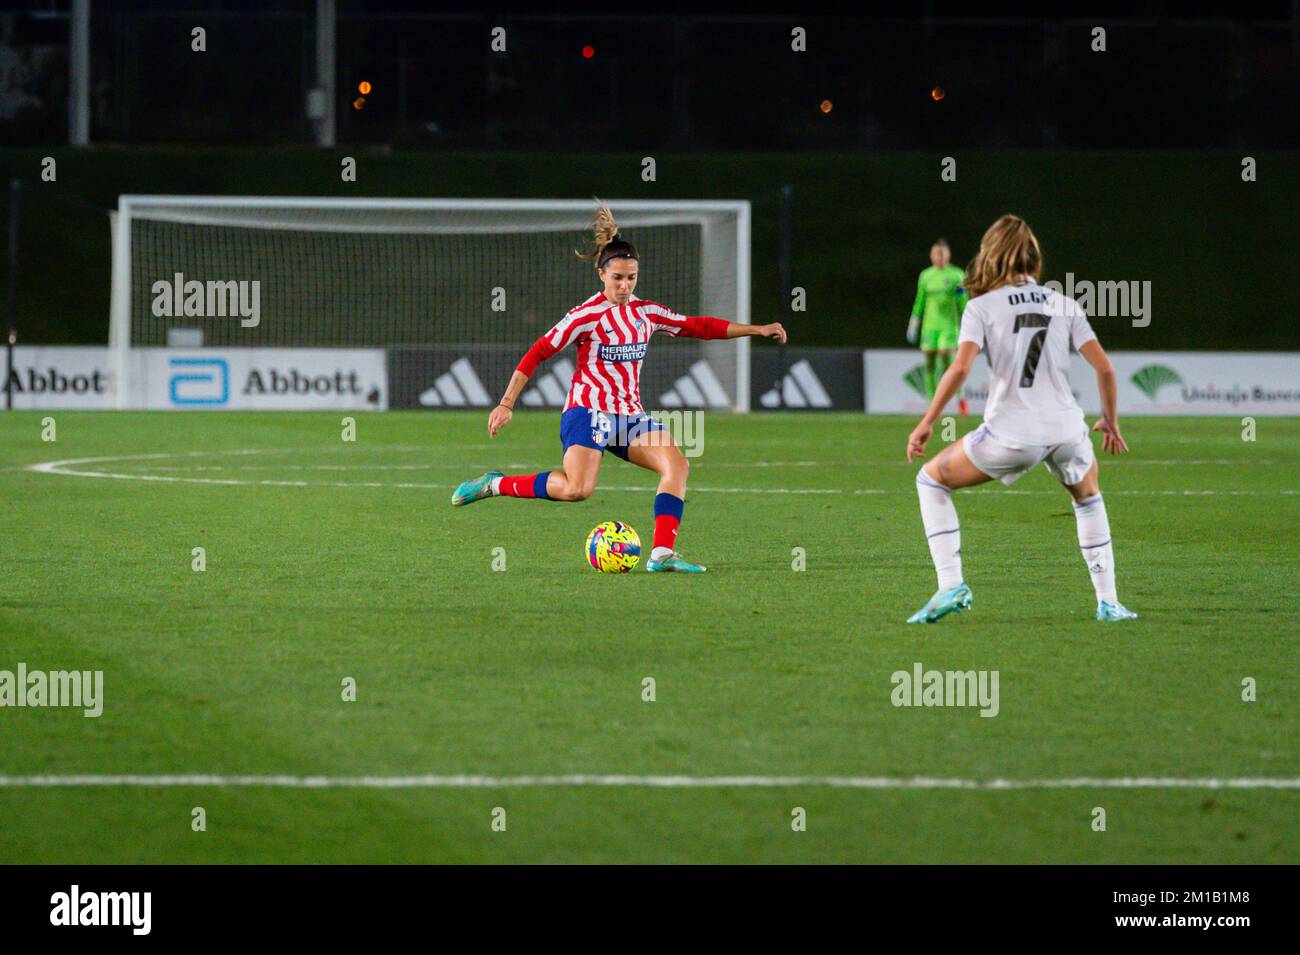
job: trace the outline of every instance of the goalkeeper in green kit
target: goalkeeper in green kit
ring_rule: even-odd
[[[965,273],[951,262],[951,250],[945,239],[939,238],[930,249],[931,267],[922,271],[918,278],[917,293],[907,331],[907,342],[919,345],[925,357],[925,381],[927,396],[933,398],[937,383],[951,363],[956,351],[961,316],[968,299],[962,287]],[[963,396],[959,401],[959,413],[968,414],[968,402]]]

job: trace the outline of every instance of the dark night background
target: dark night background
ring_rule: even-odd
[[[792,282],[808,289],[810,308],[798,335],[804,344],[898,345],[929,242],[945,234],[963,265],[987,223],[1008,210],[1028,217],[1045,244],[1048,278],[1151,279],[1158,311],[1151,328],[1111,330],[1117,348],[1295,348],[1292,324],[1265,317],[1259,303],[1293,301],[1300,109],[1300,5],[1295,0],[1237,3],[1097,3],[1084,15],[1035,4],[902,3],[881,14],[756,13],[722,5],[680,11],[658,3],[539,14],[514,6],[339,0],[337,33],[337,148],[316,148],[304,105],[314,77],[314,1],[151,0],[92,3],[91,148],[68,144],[68,0],[10,0],[0,12],[0,174],[25,180],[19,286],[23,341],[104,341],[109,261],[105,211],[124,193],[547,197],[746,198],[754,204],[754,320],[787,312],[776,269],[780,188],[793,186]],[[358,157],[358,182],[339,182],[340,156]],[[58,183],[39,183],[40,160],[59,158]],[[958,160],[958,182],[939,182],[939,163],[947,155]],[[638,173],[642,157],[655,156],[659,179],[646,184]],[[207,53],[190,51],[190,29],[207,29]],[[1260,164],[1257,182],[1240,180],[1246,155]],[[807,52],[791,51],[792,28],[807,29]],[[490,30],[506,29],[507,52],[490,50]],[[362,79],[374,85],[361,110],[352,106]],[[1096,26],[1106,29],[1106,52],[1091,50]]]
[[[528,13],[516,7],[344,0],[338,3],[338,85],[343,106],[351,103],[358,80],[375,86],[363,110],[340,109],[340,140],[473,148],[572,147],[604,151],[647,146],[742,150],[927,148],[957,142],[974,148],[1132,148],[1295,147],[1299,128],[1296,4],[1289,1],[1238,4],[1118,3],[1091,4],[1086,15],[1044,15],[1051,7],[945,2],[897,4],[887,16],[826,15],[800,4],[798,14],[672,13],[662,5],[605,6],[585,13]],[[311,140],[302,105],[312,77],[314,4],[310,0],[257,2],[222,0],[121,0],[92,4],[92,138],[99,143],[276,143]],[[35,1],[2,14],[4,46],[34,60],[22,85],[27,105],[2,126],[9,143],[56,143],[65,135],[67,3]],[[197,57],[178,39],[198,24],[208,31],[208,55]],[[496,25],[507,29],[507,53],[491,52],[487,33]],[[808,30],[807,52],[790,51],[790,29]],[[1095,25],[1107,30],[1105,54],[1089,48]],[[947,92],[941,104],[927,98],[935,84]]]

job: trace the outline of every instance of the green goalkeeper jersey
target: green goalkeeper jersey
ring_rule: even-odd
[[[941,269],[931,266],[921,272],[918,279],[917,294],[911,315],[922,318],[922,332],[928,329],[934,331],[951,329],[955,334],[968,297],[961,286],[965,275],[961,268],[951,264]]]

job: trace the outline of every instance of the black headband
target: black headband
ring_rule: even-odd
[[[621,239],[620,234],[616,234],[602,250],[597,268],[603,269],[612,258],[629,258],[634,260],[638,259],[630,244]],[[621,251],[604,251],[613,249],[615,245],[624,247]]]

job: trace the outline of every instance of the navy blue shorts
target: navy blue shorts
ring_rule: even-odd
[[[582,407],[573,407],[564,412],[561,417],[560,436],[564,453],[574,445],[603,452],[608,449],[624,460],[628,459],[628,447],[634,439],[649,432],[665,430],[664,425],[644,413],[632,415],[609,414]]]

